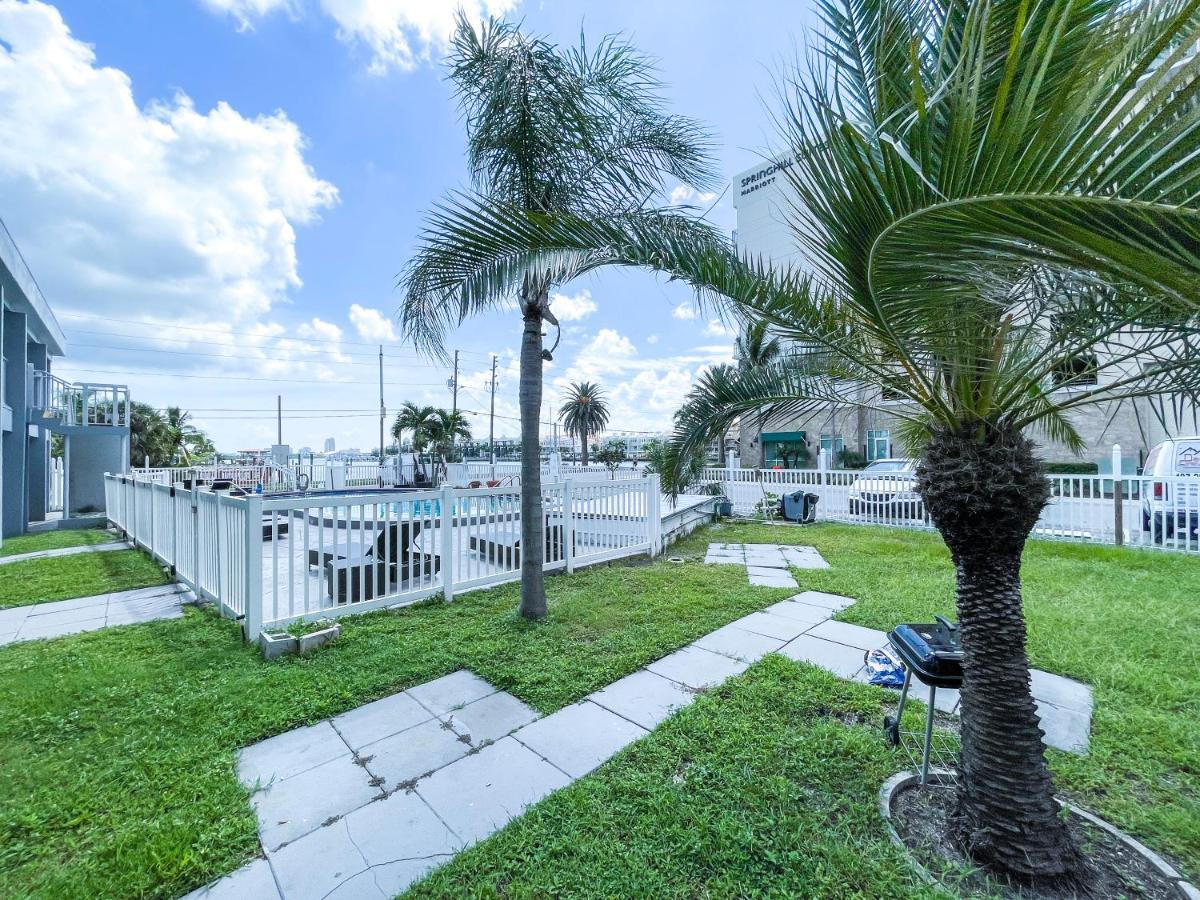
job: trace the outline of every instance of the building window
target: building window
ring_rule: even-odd
[[[889,454],[890,432],[886,430],[869,430],[867,434],[867,462],[888,458]]]
[[[820,450],[828,452],[830,464],[834,466],[838,465],[840,461],[840,455],[844,449],[844,442],[842,436],[839,434],[824,433],[820,435]]]
[[[763,466],[771,468],[799,468],[809,461],[809,453],[806,444],[804,431],[795,432],[763,432],[762,437]]]

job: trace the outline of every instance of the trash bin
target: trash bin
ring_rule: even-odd
[[[784,495],[781,500],[781,512],[784,519],[800,523],[807,523],[815,521],[816,506],[820,498],[812,492],[797,491],[792,493]]]

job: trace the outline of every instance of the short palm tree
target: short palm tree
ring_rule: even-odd
[[[568,436],[579,438],[581,446],[581,464],[586,467],[588,463],[588,437],[600,434],[607,426],[610,415],[608,405],[603,390],[596,384],[585,381],[571,384],[564,397],[564,401],[559,410],[559,417]]]
[[[814,63],[786,80],[785,128],[792,160],[785,173],[798,195],[789,219],[809,266],[801,273],[741,259],[708,228],[634,214],[568,218],[483,206],[444,210],[445,223],[487,221],[497,238],[461,248],[462,278],[473,286],[512,284],[514,261],[559,272],[608,263],[649,267],[728,299],[806,351],[701,387],[677,419],[677,447],[700,447],[740,413],[761,410],[801,417],[838,405],[873,406],[882,390],[907,402],[894,410],[905,421],[905,439],[919,457],[918,481],[924,504],[952,554],[964,664],[961,761],[951,837],[976,861],[1024,881],[1077,879],[1083,864],[1055,802],[1030,685],[1020,580],[1023,546],[1049,496],[1031,435],[1081,445],[1071,414],[1091,406],[1197,389],[1200,295],[1200,57],[1200,3],[1181,0],[820,0],[825,27]],[[1095,383],[1066,392],[1056,389],[1064,370],[1078,377],[1081,359]]]
[[[512,24],[492,22],[477,29],[460,16],[450,55],[450,78],[455,84],[468,135],[468,160],[476,193],[449,197],[440,209],[495,204],[529,213],[586,216],[641,209],[664,189],[667,178],[698,186],[711,182],[706,136],[689,120],[663,113],[651,64],[626,43],[610,36],[593,45],[563,48],[524,34]],[[519,388],[522,448],[521,553],[521,615],[536,619],[545,615],[539,413],[542,400],[543,328],[558,324],[550,310],[550,289],[585,270],[582,264],[551,269],[514,260],[509,280],[499,292],[463,276],[458,254],[464,246],[498,237],[483,219],[447,230],[445,217],[435,211],[403,279],[402,328],[419,346],[440,351],[446,332],[474,314],[515,305],[523,320]]]
[[[437,409],[427,427],[429,437],[435,451],[445,460],[452,460],[455,443],[459,441],[469,441],[472,437],[470,426],[463,412]]]
[[[438,412],[434,406],[419,406],[411,402],[404,402],[393,423],[391,431],[393,438],[399,443],[404,432],[409,432],[411,436],[411,443],[414,453],[422,453],[429,444],[429,427]]]

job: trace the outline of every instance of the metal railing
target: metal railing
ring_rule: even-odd
[[[175,579],[219,606],[224,614],[243,620],[247,639],[293,622],[348,615],[411,603],[441,593],[449,601],[456,593],[520,579],[520,488],[455,488],[447,485],[437,490],[391,490],[276,496],[252,493],[240,497],[164,483],[139,471],[127,476],[105,475],[107,514],[112,523],[174,571]],[[653,476],[634,481],[576,483],[572,480],[543,485],[544,569],[552,572],[662,550],[659,480]]]
[[[45,417],[58,418],[63,426],[96,426],[129,427],[131,419],[129,391],[126,385],[69,382],[45,371],[32,369],[27,407]]]

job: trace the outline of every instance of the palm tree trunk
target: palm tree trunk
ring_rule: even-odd
[[[588,436],[586,431],[581,433],[581,465],[586,468],[588,464],[588,453],[587,438]]]
[[[544,548],[544,530],[541,476],[539,423],[542,399],[542,318],[536,301],[524,303],[523,319],[524,323],[520,360],[519,403],[521,419],[521,600],[519,610],[523,617],[536,620],[544,618],[547,611],[543,570]]]
[[[1059,815],[1031,691],[1020,583],[1020,564],[1025,541],[1048,498],[1048,484],[1030,441],[1022,436],[979,426],[958,434],[944,432],[934,435],[918,468],[919,489],[931,517],[950,550],[956,569],[956,600],[964,660],[964,680],[961,698],[961,759],[953,836],[973,860],[1026,881],[1069,881],[1080,871],[1080,855]]]

